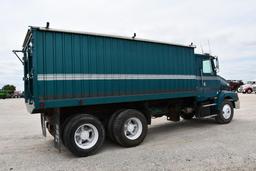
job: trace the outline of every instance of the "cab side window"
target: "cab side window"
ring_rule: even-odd
[[[206,74],[213,74],[213,70],[211,62],[211,60],[203,60],[203,73]]]

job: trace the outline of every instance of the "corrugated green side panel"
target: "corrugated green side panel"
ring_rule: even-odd
[[[196,75],[194,49],[192,48],[175,46],[164,44],[121,39],[106,37],[67,33],[41,31],[35,29],[33,31],[34,45],[33,43],[34,51],[33,58],[36,58],[34,65],[35,71],[35,80],[38,74],[116,74],[164,74],[187,75]],[[81,98],[88,98],[138,95],[149,94],[187,92],[195,91],[196,85],[196,80],[191,79],[185,80],[166,80],[65,80],[35,81],[37,100],[67,100]]]

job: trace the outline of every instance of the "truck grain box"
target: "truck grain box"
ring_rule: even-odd
[[[218,123],[225,124],[230,122],[233,118],[234,108],[239,108],[239,100],[237,94],[230,91],[226,80],[217,75],[218,67],[218,58],[207,54],[195,54],[193,47],[148,40],[109,35],[84,32],[78,32],[39,27],[30,27],[25,38],[22,50],[13,52],[19,57],[17,53],[22,52],[24,58],[19,58],[24,65],[25,100],[28,110],[32,113],[41,113],[41,122],[44,136],[47,129],[54,138],[55,146],[59,148],[63,144],[73,153],[78,156],[87,156],[95,153],[103,144],[106,136],[118,144],[125,147],[131,147],[142,143],[147,133],[148,126],[151,122],[151,118],[166,116],[168,120],[177,121],[181,118],[185,119],[200,118],[215,118]]]

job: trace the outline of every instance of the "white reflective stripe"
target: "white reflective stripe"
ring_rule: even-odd
[[[134,80],[147,79],[151,80],[158,79],[194,79],[198,78],[194,75],[166,75],[148,74],[38,74],[37,79],[38,77],[38,81],[43,81],[62,80]]]
[[[191,80],[192,79],[197,80],[201,80],[202,79],[201,76],[191,75],[172,75],[144,74],[38,74],[38,81],[44,81],[63,80],[138,80],[147,79],[151,80],[164,79],[187,79]],[[203,81],[204,80],[219,80],[219,78],[215,76],[203,76]]]
[[[206,76],[200,77],[202,76],[196,76],[196,79],[199,80],[220,80],[220,78],[216,76]]]

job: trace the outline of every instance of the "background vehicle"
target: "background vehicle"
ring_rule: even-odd
[[[11,96],[11,98],[21,98],[22,97],[22,93],[19,91],[15,91]]]
[[[44,136],[46,126],[54,138],[55,146],[60,148],[61,142],[73,153],[78,156],[87,156],[93,154],[100,149],[107,133],[109,138],[118,144],[125,147],[131,147],[142,143],[147,133],[148,126],[151,122],[151,118],[166,116],[168,120],[177,121],[181,118],[186,119],[210,117],[215,118],[218,123],[225,124],[232,120],[234,108],[239,108],[239,100],[237,94],[229,90],[227,81],[217,75],[218,65],[218,58],[205,54],[195,54],[193,47],[141,39],[91,33],[67,31],[40,27],[31,27],[28,31],[21,51],[13,51],[23,53],[25,92],[25,100],[28,110],[32,113],[41,113],[41,120]]]
[[[241,90],[239,90],[243,93],[252,94],[250,93],[256,92],[256,82],[254,81],[248,81],[246,84],[241,86]]]
[[[4,91],[0,90],[0,99],[4,99],[8,98],[8,93]]]
[[[228,82],[231,89],[231,90],[236,92],[237,90],[238,92],[238,88],[243,85],[244,85],[243,81],[241,80],[227,80],[227,82]]]

